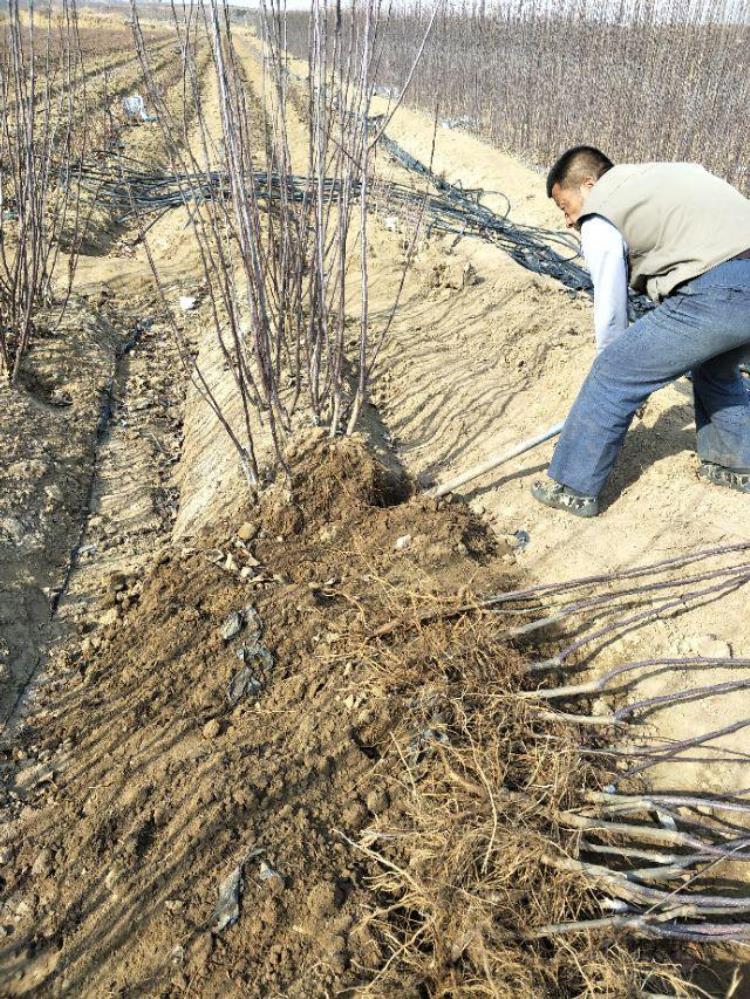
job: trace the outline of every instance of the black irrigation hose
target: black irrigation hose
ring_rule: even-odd
[[[575,261],[579,254],[577,242],[566,233],[539,227],[513,223],[507,218],[511,203],[505,194],[506,212],[499,214],[480,202],[485,191],[448,183],[383,133],[379,140],[384,149],[408,171],[424,177],[439,191],[438,195],[427,195],[397,183],[387,184],[386,193],[389,202],[425,212],[429,230],[459,236],[473,236],[498,245],[525,269],[557,279],[569,289],[593,294],[593,288],[588,272]],[[117,174],[92,166],[83,169],[84,182],[97,183],[97,199],[104,205],[122,213],[116,221],[123,222],[138,213],[183,206],[187,200],[201,204],[212,198],[229,196],[228,175],[222,171],[211,171],[207,174],[178,174],[148,173],[131,170]],[[277,200],[280,194],[282,177],[258,170],[246,179],[260,200]],[[284,180],[287,196],[293,201],[300,202],[310,196],[310,179],[300,175],[289,175]],[[653,307],[643,296],[631,295],[631,310],[636,317]],[[323,183],[324,197],[337,198],[340,190],[339,181],[328,178]],[[360,187],[355,183],[349,190],[356,196]]]
[[[514,260],[527,269],[554,277],[571,290],[593,293],[592,283],[586,270],[573,261],[579,254],[577,243],[565,233],[555,232],[544,228],[514,224],[507,219],[507,215],[499,216],[480,201],[484,192],[478,189],[468,190],[459,185],[450,184],[410,154],[396,142],[383,133],[379,140],[384,149],[408,171],[426,177],[441,193],[441,202],[455,210],[457,220],[463,221],[463,227],[446,225],[444,219],[433,220],[432,227],[441,231],[478,236],[492,242],[499,242]],[[553,246],[572,253],[571,257],[563,257]]]

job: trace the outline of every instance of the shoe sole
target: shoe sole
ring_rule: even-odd
[[[747,486],[729,481],[718,480],[712,477],[706,472],[699,470],[698,475],[700,479],[708,484],[729,489],[740,493],[744,495],[750,495],[750,486]]]
[[[563,512],[571,514],[580,518],[590,519],[597,516],[599,512],[598,508],[593,510],[574,509],[574,507],[558,503],[553,500],[549,500],[532,489],[531,494],[536,500],[549,508],[559,510]]]

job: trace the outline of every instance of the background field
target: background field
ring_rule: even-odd
[[[750,138],[747,127],[747,110],[750,105],[750,5],[746,2],[687,2],[679,0],[609,4],[584,0],[536,2],[445,6],[437,19],[406,100],[410,104],[440,118],[453,120],[527,162],[549,166],[566,147],[585,142],[602,148],[616,162],[666,159],[700,162],[746,192],[750,191]],[[420,4],[394,7],[383,26],[377,76],[379,85],[398,92],[426,30],[433,7]],[[306,52],[308,18],[300,12],[289,16],[290,48],[300,57]]]

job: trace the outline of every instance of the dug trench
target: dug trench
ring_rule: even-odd
[[[554,814],[605,778],[579,761],[572,729],[536,718],[514,693],[524,681],[523,658],[506,643],[498,616],[448,613],[457,602],[510,583],[503,548],[466,506],[413,495],[408,479],[382,467],[358,438],[333,442],[314,429],[297,435],[288,453],[292,476],[267,489],[258,503],[192,540],[164,546],[140,572],[113,574],[105,599],[116,609],[107,625],[58,647],[7,760],[19,762],[10,819],[4,823],[3,995],[238,995],[459,994],[479,983],[488,995],[636,994],[645,972],[657,982],[672,974],[656,953],[584,940],[574,955],[569,947],[527,937],[534,924],[597,910],[591,888],[576,875],[543,867],[542,853],[572,847],[575,834],[558,827]],[[397,620],[405,625],[387,637],[373,638],[380,625]],[[429,624],[418,624],[426,608],[441,610]]]

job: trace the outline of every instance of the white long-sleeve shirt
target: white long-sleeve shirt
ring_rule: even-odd
[[[597,353],[625,331],[628,325],[627,294],[627,246],[618,229],[602,216],[592,215],[583,221],[580,232],[583,252],[594,286],[594,322]]]

